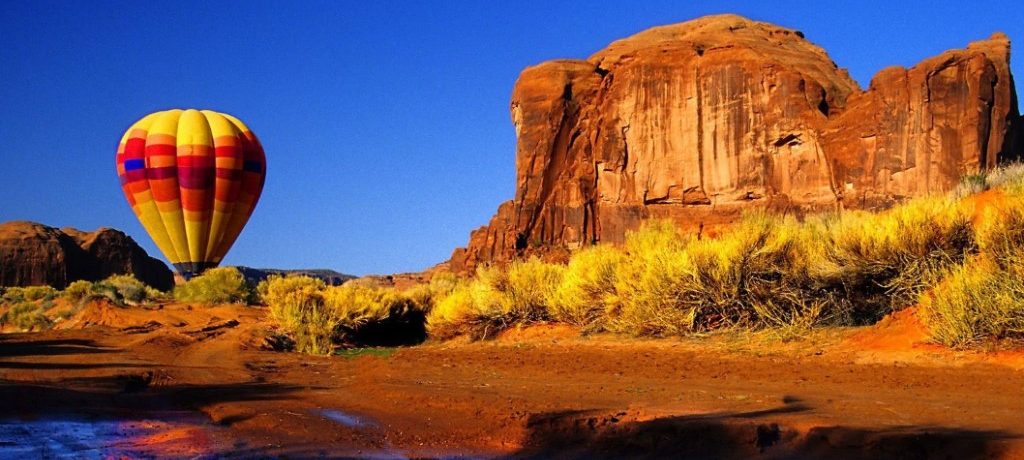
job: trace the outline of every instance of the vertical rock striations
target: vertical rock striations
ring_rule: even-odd
[[[1020,153],[1019,120],[1009,62],[1009,40],[1001,34],[927,60],[910,69],[890,68],[879,73],[865,92],[824,51],[793,30],[723,14],[651,29],[614,43],[585,60],[549,61],[522,71],[513,91],[511,113],[517,136],[515,199],[501,205],[489,225],[472,232],[468,247],[455,250],[450,265],[459,272],[484,261],[501,261],[541,248],[571,248],[600,241],[619,242],[645,218],[670,218],[686,230],[733,221],[745,208],[760,207],[798,212],[842,206],[875,207],[908,196],[950,189],[963,174],[994,166],[998,161]]]

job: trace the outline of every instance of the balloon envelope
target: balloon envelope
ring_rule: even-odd
[[[165,256],[186,279],[219,264],[240,233],[256,205],[265,181],[266,158],[258,139],[242,122],[233,116],[207,110],[182,110],[176,109],[153,113],[139,120],[126,131],[119,144],[116,156],[116,167],[122,188],[131,207],[157,246]]]

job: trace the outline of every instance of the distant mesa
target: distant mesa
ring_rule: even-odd
[[[160,290],[168,290],[174,286],[172,273],[164,263],[150,256],[130,237],[116,229],[102,228],[92,232],[86,232],[71,228],[59,229],[32,222],[22,221],[12,221],[0,224],[0,286],[15,286],[48,285],[61,289],[76,280],[98,281],[117,274],[130,274],[149,285]]]
[[[236,267],[249,282],[255,284],[268,278],[273,275],[280,275],[284,276],[293,275],[307,276],[323,280],[327,284],[333,286],[337,286],[356,278],[355,276],[341,273],[333,270],[325,269],[280,269],[254,268],[241,266]]]
[[[489,224],[472,232],[467,248],[455,249],[448,266],[463,272],[482,262],[507,260],[532,253],[551,253],[599,242],[622,242],[626,233],[648,218],[672,219],[684,231],[706,232],[735,220],[745,209],[762,208],[797,214],[835,208],[881,209],[907,197],[949,190],[964,176],[1021,156],[1024,145],[1024,121],[1020,117],[1009,64],[1010,42],[1002,33],[926,60],[911,68],[892,67],[879,71],[866,91],[801,32],[733,15],[719,15],[651,29],[615,42],[585,60],[554,60],[524,69],[513,88],[510,110],[517,137],[515,195],[500,206]]]

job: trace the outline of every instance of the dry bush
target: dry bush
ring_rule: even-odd
[[[93,283],[85,280],[78,280],[68,285],[61,293],[62,297],[73,303],[78,303],[80,304],[93,298],[97,295],[93,288]]]
[[[716,238],[697,240],[680,237],[670,222],[650,223],[627,237],[625,259],[619,265],[615,287],[618,304],[608,311],[608,330],[635,335],[673,335],[729,327],[755,327],[767,323],[788,322],[797,318],[804,319],[803,310],[812,307],[804,300],[805,286],[809,284],[809,264],[802,252],[798,225],[782,218],[758,212],[748,215],[732,229]]]
[[[306,276],[278,276],[274,275],[261,282],[257,289],[263,301],[269,308],[272,317],[294,336],[297,351],[312,354],[330,354],[333,350],[333,335],[337,321],[330,309],[326,307],[322,293],[326,285],[322,280]]]
[[[253,290],[248,284],[245,278],[240,271],[233,267],[219,267],[210,269],[180,285],[174,288],[173,295],[176,300],[186,302],[194,302],[206,304],[245,303],[255,302]]]
[[[477,339],[485,338],[513,325],[512,316],[508,314],[512,309],[508,293],[509,289],[507,272],[497,267],[479,267],[473,280],[456,286],[449,294],[438,301],[427,317],[428,333],[437,338],[448,338],[460,335],[468,335]]]
[[[45,316],[44,306],[30,301],[19,301],[11,306],[0,318],[0,324],[5,325],[10,325],[22,331],[38,331],[48,329],[52,324],[50,320]]]
[[[426,339],[425,322],[425,311],[408,296],[391,288],[353,284],[347,284],[336,287],[327,287],[323,292],[325,304],[331,312],[336,323],[334,329],[334,342],[346,346],[386,346],[407,345],[421,342]]]
[[[495,267],[479,267],[472,281],[456,285],[449,294],[441,298],[427,316],[428,331],[436,338],[446,338],[465,334],[477,339],[489,337],[506,328],[549,320],[547,300],[553,296],[561,280],[564,267],[558,264],[547,263],[535,258],[524,261],[515,261],[506,269]]]
[[[921,303],[932,339],[945,345],[959,347],[971,345],[983,340],[1024,336],[1024,231],[1024,203],[1016,199],[997,207],[989,207],[982,217],[977,233],[980,254],[962,265],[952,268],[933,291],[922,296]]]
[[[471,333],[473,329],[473,323],[477,316],[476,304],[474,300],[474,292],[477,282],[466,282],[458,285],[446,295],[437,300],[427,316],[427,329],[430,336],[439,339],[447,339],[457,336]]]
[[[583,249],[573,254],[566,268],[561,281],[548,300],[548,311],[553,320],[586,328],[600,329],[600,323],[609,304],[615,301],[615,285],[618,266],[623,261],[623,252],[607,244]]]
[[[449,272],[438,272],[433,275],[428,283],[418,284],[406,289],[401,293],[412,301],[416,309],[425,313],[430,311],[436,302],[453,291],[460,281],[457,276]]]
[[[110,293],[108,295],[115,304],[122,305],[136,305],[149,300],[150,292],[145,284],[135,278],[131,275],[113,275],[102,281],[95,284],[92,289],[96,292]]]
[[[670,221],[647,221],[638,230],[627,234],[623,259],[617,266],[614,287],[616,294],[609,304],[605,326],[609,331],[638,335],[651,335],[655,336],[679,334],[693,329],[697,314],[691,294],[696,290],[696,271],[685,250],[691,240],[682,236]]]
[[[968,255],[978,250],[968,210],[960,203],[944,197],[917,198],[880,214],[857,211],[843,213],[836,219],[827,222],[825,233],[826,257],[832,268],[824,273],[821,283],[837,285],[841,295],[851,302],[854,321],[861,324],[874,322],[894,310],[914,304],[921,292],[936,283],[946,269],[962,263]]]
[[[974,344],[985,339],[998,339],[1012,337],[1024,337],[1024,282],[1019,273],[1003,269],[989,260],[979,260],[974,263],[953,268],[935,289],[921,298],[922,311],[932,339],[947,346],[960,347]]]
[[[545,262],[535,257],[524,261],[514,261],[508,268],[506,278],[506,290],[504,294],[508,300],[504,304],[508,309],[503,312],[508,318],[510,323],[523,324],[548,320],[548,301],[554,294],[562,280],[565,267],[559,264]]]
[[[25,301],[32,302],[43,300],[50,300],[59,295],[59,291],[49,286],[29,286],[25,287],[8,287],[3,290],[3,294],[0,298],[5,303],[16,303]]]
[[[347,283],[341,286],[326,286],[323,281],[306,276],[273,276],[258,285],[258,291],[270,310],[272,317],[293,335],[299,351],[312,354],[330,354],[337,346],[390,346],[417,343],[425,339],[424,313],[409,297],[390,288],[354,283]]]

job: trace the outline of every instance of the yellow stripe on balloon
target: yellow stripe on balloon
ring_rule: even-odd
[[[160,211],[160,216],[173,247],[174,258],[180,261],[190,260],[188,241],[181,210],[180,194],[177,190],[177,177],[173,178],[149,179],[151,189],[160,189],[161,193],[170,192],[180,197],[163,200],[157,200],[157,206]],[[183,111],[176,109],[160,112],[151,125],[147,139],[147,150],[156,145],[164,145],[173,146],[176,150],[176,138],[178,121]],[[153,168],[157,160],[162,164],[168,160],[168,156],[150,157],[147,152],[147,168]],[[175,158],[171,154],[170,159]]]
[[[193,209],[187,204],[194,203],[206,203],[211,191],[206,187],[195,189],[186,188],[185,184],[179,183],[183,204],[184,225],[188,244],[189,260],[196,261],[201,261],[206,258],[209,229],[206,222],[209,217],[208,206],[202,206],[206,209]],[[178,121],[177,140],[177,152],[179,163],[189,157],[208,157],[211,164],[213,163],[213,141],[211,133],[211,128],[205,116],[199,111],[190,109],[183,112]],[[181,169],[178,174],[183,174]]]

